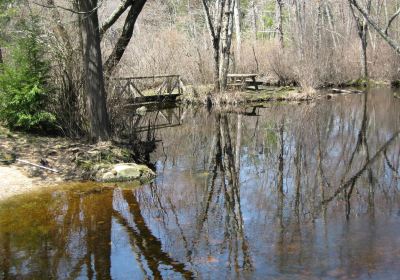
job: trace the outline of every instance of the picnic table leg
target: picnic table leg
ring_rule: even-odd
[[[255,87],[255,90],[259,91],[257,90],[259,90],[258,85],[256,82],[256,77],[252,77],[253,82]]]

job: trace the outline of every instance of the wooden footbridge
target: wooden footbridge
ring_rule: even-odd
[[[154,76],[130,77],[124,77],[112,78],[110,82],[110,91],[113,97],[117,99],[125,99],[130,105],[150,103],[172,102],[183,93],[184,85],[179,75],[156,75]]]

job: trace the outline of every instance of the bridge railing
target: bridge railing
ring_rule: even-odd
[[[153,76],[125,77],[111,78],[109,85],[109,92],[114,96],[119,98],[123,97],[130,98],[134,99],[138,97],[155,96],[159,96],[177,94],[182,94],[183,92],[184,86],[182,81],[180,75],[155,75]]]

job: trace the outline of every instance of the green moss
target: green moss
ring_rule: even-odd
[[[371,81],[371,80],[364,79],[360,78],[360,79],[353,80],[347,81],[349,82],[344,83],[344,86],[349,87],[367,87]]]
[[[243,93],[243,95],[247,103],[248,102],[273,101],[287,100],[291,100],[295,99],[295,97],[298,93],[300,96],[300,91],[298,88],[292,87],[269,87],[271,88],[264,89],[260,91],[247,91]]]

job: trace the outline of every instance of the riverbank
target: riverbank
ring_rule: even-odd
[[[351,94],[362,94],[366,88],[353,85],[335,88],[331,87],[317,90],[313,89],[303,89],[299,87],[283,86],[262,86],[258,91],[249,89],[243,90],[229,90],[223,93],[217,94],[211,94],[213,90],[213,85],[202,85],[200,86],[192,86],[187,88],[185,94],[180,97],[180,102],[187,104],[230,105],[239,105],[256,103],[281,101],[294,102],[298,102],[311,101],[324,98],[330,99],[335,96]],[[370,86],[387,86],[386,84],[374,82]]]
[[[0,126],[0,199],[67,181],[77,181],[88,180],[104,182],[114,182],[136,180],[140,182],[150,179],[156,175],[147,166],[134,164],[134,154],[127,148],[118,146],[110,142],[103,142],[96,144],[90,144],[61,137],[48,137],[10,131]]]
[[[85,142],[61,137],[48,137],[12,132],[0,126],[0,165],[1,169],[0,198],[11,195],[67,181],[94,180],[105,182],[112,182],[124,180],[129,169],[127,178],[151,179],[155,176],[154,172],[142,165],[129,165],[115,166],[121,163],[130,163],[135,162],[135,156],[129,148],[118,146],[111,142],[104,142],[93,145]],[[362,94],[363,90],[351,89],[331,89],[306,95],[297,88],[289,87],[271,87],[260,91],[228,92],[220,95],[219,104],[227,104],[242,105],[227,107],[237,113],[252,114],[240,109],[245,108],[247,103],[251,106],[269,101],[292,101],[296,102],[311,101],[324,98],[330,99],[349,94]],[[48,169],[35,167],[31,164],[43,166]],[[196,100],[201,104],[202,102],[198,95]]]

